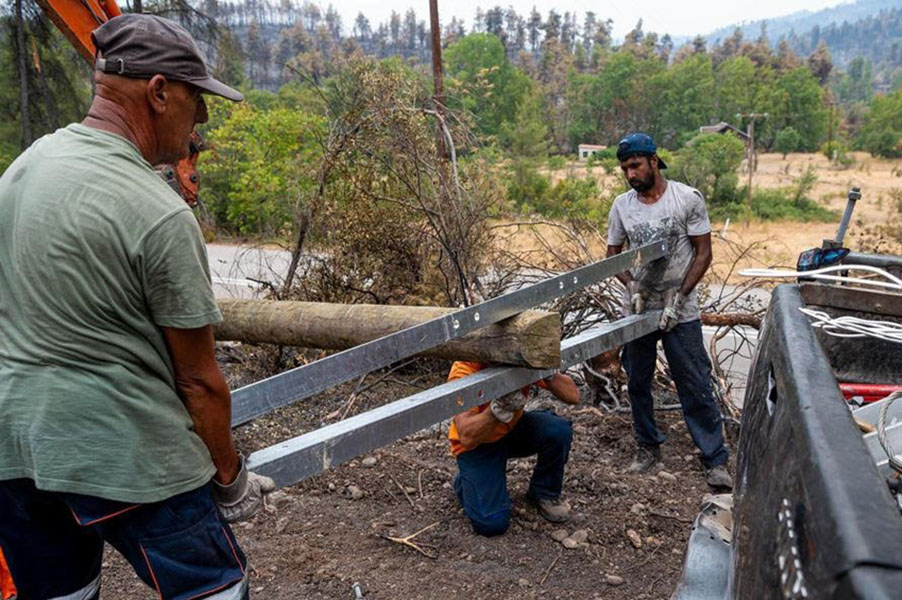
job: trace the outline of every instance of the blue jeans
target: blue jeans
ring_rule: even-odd
[[[457,459],[459,472],[454,481],[454,489],[476,533],[485,536],[501,535],[510,527],[511,503],[506,484],[506,466],[508,458],[523,457],[537,455],[537,462],[530,481],[528,495],[535,499],[555,499],[561,494],[565,466],[567,462],[572,438],[571,422],[550,411],[530,411],[524,413],[511,432],[496,442],[480,445],[459,455]]]
[[[186,600],[190,598],[247,599],[245,572],[246,560],[229,526],[222,518],[212,498],[209,485],[151,504],[130,504],[87,496],[38,490],[30,479],[0,480],[0,543],[21,598],[32,600],[65,597],[99,599],[100,574],[104,542],[108,542],[122,554],[145,583],[153,588],[161,600]]]
[[[714,399],[711,382],[711,365],[704,347],[700,320],[680,323],[670,332],[656,331],[626,344],[622,354],[622,363],[629,379],[628,388],[632,411],[636,441],[640,446],[656,446],[664,442],[666,437],[656,428],[651,390],[657,354],[656,348],[658,340],[662,341],[665,355],[677,390],[687,428],[695,444],[702,451],[702,461],[706,468],[726,464],[728,459],[728,451],[724,444],[721,415]]]

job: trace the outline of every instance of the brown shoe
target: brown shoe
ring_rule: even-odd
[[[732,479],[725,465],[720,465],[705,469],[705,475],[707,484],[712,488],[716,490],[732,490],[733,486]]]
[[[570,505],[560,497],[553,499],[537,499],[527,494],[527,500],[536,507],[539,514],[546,520],[553,523],[561,523],[565,522],[569,519]]]
[[[643,446],[639,445],[637,448],[634,460],[627,469],[627,473],[634,474],[643,474],[651,471],[659,466],[661,455],[659,446]]]

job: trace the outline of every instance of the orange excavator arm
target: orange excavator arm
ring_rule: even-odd
[[[91,32],[108,20],[123,13],[114,0],[35,0],[45,13],[88,63],[93,65],[95,49],[91,36]],[[196,168],[198,154],[204,147],[202,138],[196,132],[192,132],[189,156],[175,165],[161,165],[156,168],[163,178],[192,208],[196,205],[198,197],[198,179]]]

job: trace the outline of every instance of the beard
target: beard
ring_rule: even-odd
[[[647,177],[643,178],[634,178],[629,180],[629,183],[632,188],[639,193],[643,193],[649,191],[654,186],[655,180],[653,173],[649,173]]]

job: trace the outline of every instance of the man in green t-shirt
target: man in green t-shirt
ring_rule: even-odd
[[[208,120],[204,92],[242,101],[241,93],[209,77],[202,56],[187,31],[167,20],[146,15],[126,15],[110,20],[92,34],[98,53],[95,63],[95,96],[86,119],[35,141],[0,177],[0,545],[22,598],[98,598],[103,543],[116,547],[161,598],[247,598],[246,561],[227,523],[257,512],[274,482],[247,471],[231,436],[229,390],[215,360],[212,324],[222,319],[213,297],[205,248],[191,209],[155,174],[152,165],[175,162],[187,155],[193,126]]]

